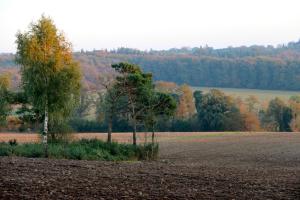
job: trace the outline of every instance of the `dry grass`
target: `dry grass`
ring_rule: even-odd
[[[197,142],[195,141],[203,142],[208,141],[223,140],[225,136],[227,139],[234,138],[242,136],[244,137],[251,136],[259,136],[267,134],[278,134],[278,133],[254,132],[157,132],[155,134],[157,142]],[[41,139],[39,134],[31,133],[17,133],[5,132],[0,134],[0,142],[7,142],[10,140],[16,139],[20,143],[40,142]],[[96,138],[105,141],[107,138],[107,133],[77,133],[73,135],[73,139],[92,139]],[[126,143],[132,143],[132,133],[113,133],[112,136],[113,141],[117,142]],[[151,133],[139,132],[141,133],[137,133],[138,142],[145,142],[151,140]],[[285,133],[280,133],[281,134]]]
[[[210,137],[226,135],[240,134],[236,132],[225,132],[227,133],[221,132],[159,132],[155,134],[157,142],[158,141],[180,140],[188,140],[193,139]],[[16,139],[19,143],[40,142],[40,138],[39,134],[31,133],[17,133],[5,132],[0,134],[0,142],[8,142],[9,140]],[[107,137],[107,133],[75,133],[73,138],[78,139],[92,139],[96,138],[105,141]],[[112,137],[114,142],[131,143],[132,141],[132,133],[113,133]],[[140,132],[142,133],[137,133],[137,137],[139,142],[144,142],[145,140],[150,141],[151,137],[151,133]]]
[[[18,141],[16,142],[23,143],[40,142],[40,136],[37,134],[31,134],[15,133],[0,133],[0,142],[9,142],[7,141],[15,139]]]

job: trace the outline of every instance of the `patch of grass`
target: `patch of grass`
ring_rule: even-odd
[[[290,91],[270,90],[251,89],[239,88],[241,89],[235,88],[228,88],[208,87],[193,87],[193,90],[200,90],[204,92],[205,93],[212,89],[216,89],[220,90],[226,94],[229,95],[237,97],[241,97],[243,99],[247,98],[249,95],[253,95],[257,97],[261,103],[265,101],[269,101],[274,98],[277,97],[285,101],[288,101],[290,97],[296,95],[296,96],[300,94],[299,93],[298,91]]]
[[[8,156],[12,155],[12,149],[10,145],[6,143],[2,142],[0,144],[0,156]]]
[[[50,143],[48,145],[48,156],[51,158],[64,159],[87,160],[99,160],[114,161],[137,160],[147,160],[156,159],[158,155],[158,144],[150,144],[134,146],[130,144],[108,143],[95,139],[87,140],[89,139],[82,139],[82,140],[65,143],[66,142]],[[35,158],[36,157],[44,157],[44,148],[42,144],[31,143],[23,144],[17,144],[11,145],[8,143],[0,143],[0,156],[18,156]]]
[[[32,144],[25,144],[21,145],[11,146],[12,147],[11,151],[12,155],[19,156],[35,158],[42,157],[44,154],[43,146],[41,144],[37,144],[36,143]]]
[[[239,131],[235,132],[204,132],[192,134],[187,134],[183,133],[180,135],[176,135],[175,133],[173,137],[170,133],[170,136],[165,138],[160,138],[160,141],[171,141],[186,140],[203,139],[211,138],[216,137],[223,137],[235,135],[240,135],[245,133],[241,132],[238,132]]]

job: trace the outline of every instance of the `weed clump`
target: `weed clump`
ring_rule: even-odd
[[[151,144],[139,145],[135,146],[131,144],[109,143],[104,142],[96,139],[82,139],[78,141],[68,142],[54,142],[48,144],[48,158],[64,159],[87,160],[119,161],[134,160],[150,160],[158,158],[158,144]],[[44,149],[42,144],[33,143],[23,144],[19,144],[15,141],[10,141],[7,143],[0,143],[0,156],[18,156],[34,158],[41,157],[45,157],[44,153]]]
[[[9,142],[9,145],[14,146],[16,146],[18,144],[16,139],[12,139],[14,140],[9,140],[8,144]]]

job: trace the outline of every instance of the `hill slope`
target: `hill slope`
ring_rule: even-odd
[[[88,88],[93,89],[100,87],[97,81],[98,77],[113,73],[110,67],[111,63],[124,62],[131,62],[140,65],[145,71],[154,73],[154,79],[175,82],[179,84],[186,83],[193,86],[220,87],[261,89],[282,90],[300,90],[300,43],[298,42],[275,48],[271,46],[266,47],[257,46],[219,49],[215,50],[209,47],[202,48],[187,48],[145,52],[134,49],[121,48],[113,51],[107,51],[103,50],[88,52],[74,52],[74,58],[81,63],[85,83]],[[17,73],[19,68],[13,61],[14,55],[10,54],[0,54],[0,73],[7,71],[12,72],[15,85],[19,82],[21,76]]]

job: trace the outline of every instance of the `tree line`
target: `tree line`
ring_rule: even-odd
[[[123,75],[119,80],[115,79],[107,82],[107,90],[100,93],[95,99],[91,99],[91,94],[83,91],[81,92],[78,104],[70,117],[66,119],[66,124],[75,131],[80,132],[108,132],[108,141],[111,141],[111,132],[148,131],[153,132],[153,138],[155,131],[283,131],[287,132],[292,131],[299,131],[300,96],[293,96],[286,102],[276,97],[269,102],[261,102],[254,96],[250,96],[244,99],[231,97],[219,90],[213,89],[206,93],[199,91],[194,91],[186,84],[180,86],[171,82],[159,82],[137,89],[138,84],[124,81],[132,81]],[[18,118],[21,122],[24,130],[28,128],[37,129],[36,124],[37,118],[35,112],[23,106],[16,112],[20,114]],[[136,71],[133,73],[143,73],[138,66],[126,63],[120,63],[114,66],[125,73],[125,68],[132,67]],[[142,76],[135,74],[126,74],[129,76],[136,76],[143,79],[139,80],[132,77],[134,81],[148,82],[141,77],[147,78],[147,75]],[[93,112],[97,116],[93,119],[89,119],[88,115]],[[18,103],[22,99],[20,94],[14,97]],[[129,93],[137,91],[144,94],[138,97],[139,93]],[[131,99],[136,99],[135,103],[127,101]]]
[[[151,129],[144,124],[139,123],[136,130],[143,131],[150,131],[154,129],[156,131],[246,131],[282,131],[280,132],[299,131],[300,96],[291,96],[287,102],[276,97],[268,102],[261,101],[255,96],[251,95],[244,99],[230,96],[217,89],[213,89],[205,93],[201,91],[193,91],[190,86],[184,84],[179,87],[176,83],[159,81],[155,83],[155,90],[161,93],[168,94],[175,100],[176,108],[173,115],[165,116],[157,116],[156,123]],[[117,132],[126,132],[131,130],[130,124],[120,115],[111,116],[109,111],[108,113],[103,112],[106,102],[101,96],[99,100],[92,103],[97,107],[95,120],[87,120],[75,114],[71,122],[72,126],[79,132],[106,132],[109,123],[113,124],[111,129]],[[87,113],[91,110],[87,109],[84,113]],[[89,95],[83,94],[87,99]],[[110,120],[108,120],[108,116],[110,116]]]
[[[98,82],[98,74],[113,74],[114,70],[109,66],[122,62],[128,62],[134,64],[139,65],[143,71],[152,73],[155,81],[161,80],[165,81],[174,82],[180,85],[184,83],[194,86],[241,88],[280,90],[300,90],[300,83],[299,79],[300,71],[300,42],[291,42],[286,45],[281,45],[277,47],[269,46],[232,47],[221,49],[215,49],[208,47],[183,48],[179,49],[141,51],[136,49],[125,48],[121,48],[114,50],[101,50],[74,52],[73,56],[76,61],[80,63],[83,73],[84,86],[91,90],[100,89],[101,85]],[[14,77],[14,81],[18,81],[17,71],[18,67],[13,60],[14,55],[0,55],[0,71],[6,70],[12,72]]]

